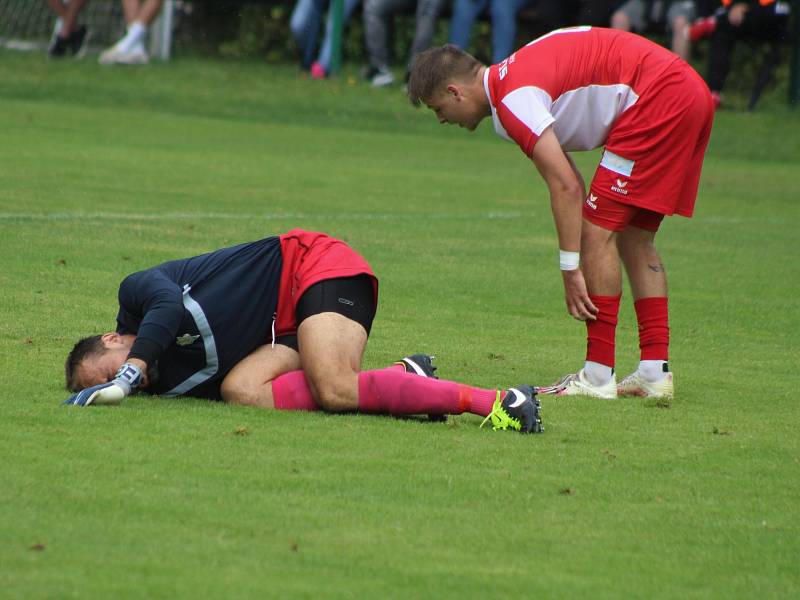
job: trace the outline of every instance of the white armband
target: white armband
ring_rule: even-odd
[[[563,271],[569,271],[578,269],[580,260],[580,256],[579,252],[564,251],[560,249],[559,253],[560,257],[560,269]]]

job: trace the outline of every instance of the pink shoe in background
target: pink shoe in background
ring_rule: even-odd
[[[317,79],[317,80],[326,78],[326,73],[324,67],[318,62],[314,62],[311,66],[310,71],[310,75],[312,79]]]

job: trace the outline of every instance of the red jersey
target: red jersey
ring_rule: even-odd
[[[551,124],[564,151],[590,150],[604,145],[616,121],[642,98],[657,91],[659,82],[667,71],[689,67],[670,51],[640,36],[618,30],[588,27],[575,27],[556,30],[535,40],[484,72],[484,85],[490,101],[495,130],[499,135],[515,142],[529,157],[542,132]]]
[[[707,86],[691,66],[668,50],[635,34],[603,28],[577,27],[554,31],[530,43],[484,73],[484,86],[491,105],[493,123],[498,134],[515,142],[530,157],[541,134],[551,125],[564,151],[589,150],[605,145],[603,156],[590,186],[589,207],[596,206],[596,198],[605,198],[665,215],[677,214],[692,216],[702,164],[713,121],[713,103]]]

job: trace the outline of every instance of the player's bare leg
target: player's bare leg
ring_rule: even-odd
[[[617,237],[617,245],[630,282],[639,326],[640,348],[640,363],[637,371],[622,380],[618,387],[618,394],[654,397],[673,397],[673,376],[668,370],[669,327],[668,322],[668,292],[666,274],[663,264],[654,244],[655,232],[629,226]]]
[[[362,325],[338,313],[324,312],[305,318],[298,328],[298,343],[302,368],[315,399],[324,410],[333,412],[354,411],[358,409],[358,376],[361,369],[361,363],[367,340],[367,333]]]
[[[552,386],[542,389],[540,393],[556,393],[560,395],[587,395],[600,398],[615,398],[617,394],[616,381],[614,376],[615,344],[615,334],[621,290],[621,277],[620,258],[616,240],[617,233],[600,227],[584,219],[582,225],[581,250],[581,267],[591,301],[598,309],[595,320],[586,320],[587,334],[587,352],[583,369],[567,376]]]
[[[543,432],[539,412],[539,404],[532,386],[523,386],[506,390],[482,389],[411,373],[396,367],[360,372],[361,361],[367,341],[367,332],[361,325],[337,313],[323,312],[304,319],[298,329],[298,345],[305,378],[318,405],[328,412],[347,412],[357,410],[364,413],[402,415],[425,414],[458,414],[468,412],[490,418],[494,429],[511,429],[526,433]]]
[[[224,401],[233,404],[255,406],[263,408],[275,408],[272,390],[272,381],[282,374],[300,369],[300,356],[296,350],[277,343],[274,347],[267,345],[261,346],[240,362],[227,374],[221,385],[221,393]]]
[[[581,252],[582,269],[589,294],[594,295],[610,296],[617,295],[621,292],[621,280],[620,257],[616,242],[617,233],[602,228],[584,219],[582,223]]]
[[[667,283],[666,274],[663,264],[654,244],[654,238],[656,233],[632,226],[628,227],[617,235],[617,247],[630,283],[634,301],[647,297],[667,297]]]

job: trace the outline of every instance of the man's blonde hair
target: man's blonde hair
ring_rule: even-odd
[[[438,47],[434,47],[417,54],[413,61],[410,71],[407,92],[409,100],[415,107],[432,99],[449,82],[455,80],[462,82],[468,81],[475,77],[483,65],[470,54],[451,44]]]

